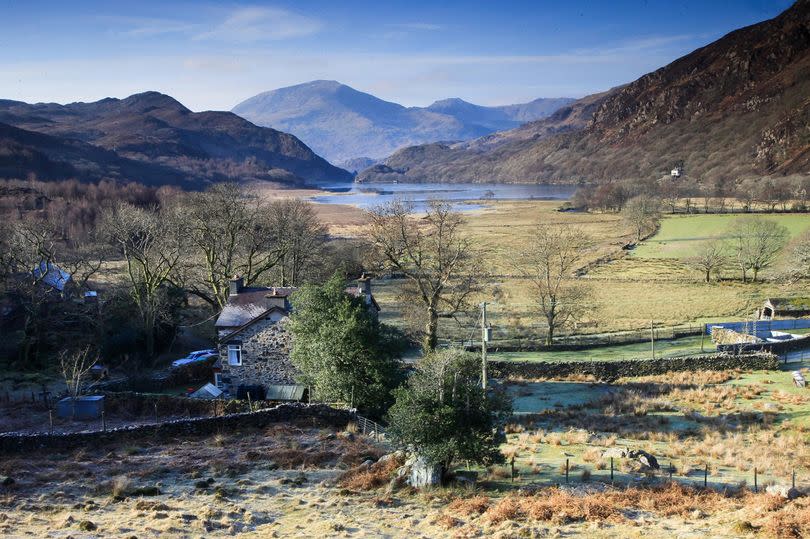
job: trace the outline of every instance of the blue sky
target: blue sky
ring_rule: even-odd
[[[0,0],[0,98],[67,103],[125,96],[145,90],[157,90],[174,96],[193,110],[227,110],[244,99],[262,91],[316,79],[333,79],[392,101],[423,106],[441,98],[456,97],[487,105],[523,102],[537,97],[582,96],[630,81],[724,35],[734,29],[776,16],[792,3],[787,0],[701,0],[487,1],[392,1],[204,2],[30,1]]]

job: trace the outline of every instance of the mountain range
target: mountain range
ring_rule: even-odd
[[[171,97],[157,92],[146,92],[121,99],[108,98],[97,102],[62,105],[53,103],[30,104],[18,101],[0,100],[0,177],[23,178],[33,175],[42,180],[73,178],[88,181],[111,179],[155,185],[175,184],[198,189],[210,182],[229,180],[268,180],[297,185],[351,179],[350,173],[330,164],[292,135],[256,125],[230,112],[193,112]]]
[[[594,181],[608,181],[618,178],[657,178],[665,175],[674,164],[682,162],[689,177],[738,179],[745,176],[778,175],[810,172],[810,0],[801,0],[773,19],[733,31],[718,40],[628,84],[571,103],[545,119],[464,143],[436,143],[404,148],[358,175],[358,181],[523,182],[528,183]]]
[[[231,111],[258,125],[271,127],[294,134],[320,154],[331,161],[347,167],[369,161],[353,161],[358,158],[374,161],[387,156],[398,149],[409,145],[446,140],[451,141],[471,139],[497,131],[514,128],[526,122],[546,117],[573,100],[569,98],[542,98],[523,104],[491,107],[476,105],[457,98],[437,101],[427,107],[407,107],[383,100],[335,81],[319,80],[261,93],[236,105]]]

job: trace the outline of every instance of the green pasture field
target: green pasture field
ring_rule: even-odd
[[[643,359],[652,357],[651,342],[607,346],[575,351],[542,351],[520,352],[493,352],[488,354],[489,359],[501,361],[554,362],[593,361],[617,361],[629,359]],[[691,336],[672,340],[662,340],[655,343],[655,357],[674,357],[692,355],[701,353],[701,336]],[[710,338],[706,337],[704,343],[705,351],[714,352],[714,346],[711,342]]]
[[[661,227],[658,233],[651,238],[641,243],[632,253],[632,257],[645,258],[683,259],[694,255],[695,250],[701,241],[716,238],[723,238],[726,231],[735,219],[742,218],[740,214],[711,214],[701,215],[667,216],[661,222]],[[768,214],[761,217],[775,221],[787,228],[792,238],[797,236],[810,228],[810,217],[806,214]]]

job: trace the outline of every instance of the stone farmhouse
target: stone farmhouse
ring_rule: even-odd
[[[248,394],[252,399],[301,400],[306,388],[295,385],[296,370],[290,360],[291,336],[286,326],[293,308],[289,299],[296,289],[291,287],[245,287],[242,278],[235,278],[230,282],[229,297],[215,324],[218,337],[219,360],[215,369],[214,384],[231,397],[246,398]],[[356,286],[347,287],[346,293],[356,297],[362,297],[373,314],[378,315],[379,307],[371,292],[371,279],[364,276],[359,279]]]

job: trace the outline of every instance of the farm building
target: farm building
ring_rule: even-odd
[[[219,360],[215,374],[215,385],[231,396],[245,399],[248,393],[254,399],[262,399],[277,395],[302,396],[304,388],[294,388],[296,371],[290,360],[291,336],[286,327],[292,307],[289,299],[296,289],[291,287],[245,287],[241,278],[231,280],[228,300],[215,324],[219,342]],[[346,287],[346,293],[363,299],[375,317],[380,310],[371,292],[371,280],[365,277],[358,280],[357,286]]]
[[[770,298],[765,301],[760,311],[760,320],[769,320],[777,318],[793,318],[806,316],[810,316],[810,298],[806,297],[802,298]]]

